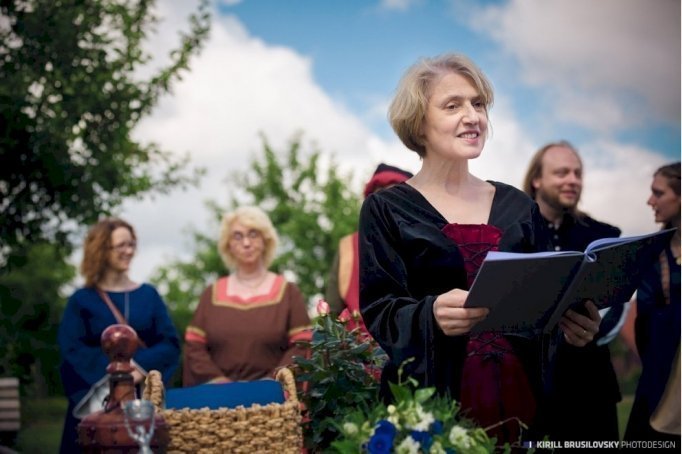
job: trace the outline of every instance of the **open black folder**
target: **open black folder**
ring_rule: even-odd
[[[670,241],[675,229],[669,229],[645,235],[602,239],[590,243],[584,252],[570,251],[527,253],[510,253],[493,251],[488,253],[470,290],[464,307],[490,307],[489,315],[474,327],[473,332],[487,331],[514,332],[522,331],[547,332],[552,330],[566,310],[587,299],[593,300],[599,309],[627,302],[640,284],[642,272],[655,263],[660,253]]]

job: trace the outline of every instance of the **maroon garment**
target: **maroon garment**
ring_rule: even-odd
[[[484,428],[511,418],[518,418],[527,425],[531,424],[535,415],[536,405],[531,387],[521,361],[514,351],[510,343],[503,335],[490,332],[470,335],[466,348],[466,356],[463,367],[461,385],[461,403],[467,414]],[[472,225],[448,224],[443,227],[442,232],[456,243],[462,256],[467,277],[467,283],[470,288],[479,269],[488,252],[497,250],[502,234],[502,230],[490,225]],[[519,440],[520,428],[517,420],[510,420],[487,431],[489,435],[497,438],[499,444]]]

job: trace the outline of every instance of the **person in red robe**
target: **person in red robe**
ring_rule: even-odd
[[[341,238],[330,272],[325,294],[325,298],[330,308],[330,312],[335,315],[346,313],[344,317],[348,320],[346,326],[348,330],[359,328],[361,336],[370,336],[360,315],[359,300],[359,272],[358,232],[356,231]],[[413,176],[413,174],[397,167],[380,163],[370,179],[366,184],[364,190],[364,197],[380,190],[405,181]]]

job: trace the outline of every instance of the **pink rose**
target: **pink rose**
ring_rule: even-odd
[[[328,303],[323,299],[320,299],[316,307],[316,308],[318,315],[324,316],[329,314],[330,312],[330,307]]]
[[[346,309],[344,309],[338,317],[338,319],[340,322],[345,324],[346,323],[351,320],[351,316],[349,311],[346,307]]]

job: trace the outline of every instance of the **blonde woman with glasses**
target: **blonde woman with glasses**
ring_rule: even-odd
[[[277,248],[278,236],[267,214],[257,207],[241,207],[223,217],[217,249],[230,273],[206,288],[200,298],[199,304],[185,333],[185,344],[183,368],[183,386],[261,379],[273,376],[276,368],[292,364],[294,356],[304,356],[307,351],[296,342],[310,339],[312,332],[304,298],[298,287],[283,276],[269,270]]]

